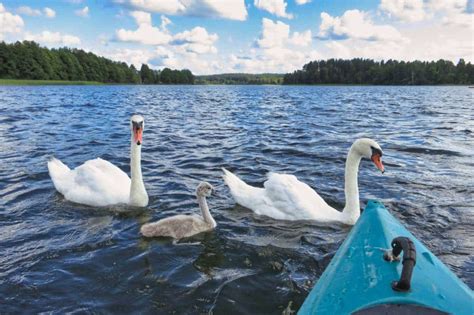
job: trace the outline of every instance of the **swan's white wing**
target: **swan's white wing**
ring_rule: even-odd
[[[100,158],[95,158],[97,159],[87,161],[73,170],[76,172],[76,181],[78,184],[89,185],[97,189],[107,191],[115,186],[116,189],[123,190],[125,185],[128,190],[131,182],[131,181],[127,174],[116,166],[109,162]]]
[[[339,215],[339,212],[328,205],[311,187],[297,179],[294,175],[270,173],[267,180],[264,184],[266,194],[268,199],[272,201],[274,208],[278,209],[279,215],[283,215],[284,219],[293,220],[308,219],[330,221],[335,219],[334,217]]]
[[[67,200],[79,203],[94,206],[103,206],[120,203],[129,203],[130,186],[131,182],[129,177],[117,167],[107,161],[98,158],[98,159],[88,161],[73,170],[62,172],[60,178],[56,180],[51,176],[57,190],[63,194]],[[51,167],[48,165],[51,174]]]
[[[275,217],[271,215],[275,213],[276,209],[273,209],[272,202],[268,199],[266,194],[265,189],[251,186],[247,184],[239,178],[234,174],[227,170],[223,168],[224,175],[223,178],[230,190],[235,202],[247,208],[253,210],[257,214],[270,216],[279,219],[285,219],[281,217]]]

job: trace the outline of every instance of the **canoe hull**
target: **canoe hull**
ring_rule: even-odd
[[[370,200],[363,213],[310,293],[298,313],[299,315],[316,314],[350,314],[379,305],[412,305],[434,309],[443,312],[453,314],[470,315],[474,314],[473,291],[469,288],[450,270],[391,215],[380,202]],[[402,271],[402,262],[388,262],[383,259],[383,255],[386,250],[391,248],[391,241],[398,236],[408,237],[414,242],[417,252],[417,260],[413,272],[410,292],[397,292],[392,289],[391,282],[399,279]]]

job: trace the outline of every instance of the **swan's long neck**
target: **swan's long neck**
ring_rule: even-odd
[[[346,161],[345,172],[345,194],[346,204],[342,213],[345,221],[350,224],[354,224],[360,216],[360,204],[359,200],[358,179],[358,173],[359,165],[361,160],[361,156],[351,147]]]
[[[217,224],[211,215],[209,210],[207,202],[206,197],[202,196],[197,196],[198,200],[199,206],[201,210],[203,218],[205,222],[212,226],[212,228],[216,227]]]
[[[143,207],[147,206],[148,202],[148,197],[143,181],[141,169],[141,146],[136,144],[133,140],[133,136],[132,135],[131,154],[131,176],[130,199],[130,205],[135,206]]]

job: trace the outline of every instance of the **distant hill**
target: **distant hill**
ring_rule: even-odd
[[[250,85],[255,84],[259,85],[264,84],[282,84],[283,80],[284,74],[267,73],[259,74],[233,73],[228,73],[224,74],[207,75],[195,76],[195,84],[230,84],[228,85],[237,84]]]
[[[55,49],[49,49],[31,41],[24,41],[10,44],[0,41],[0,79],[33,80],[50,80],[92,82],[123,84],[194,84],[194,75],[188,70],[174,70],[166,68],[161,71],[151,69],[144,63],[139,71],[132,65],[128,66],[125,62],[118,62],[78,49],[63,48]]]

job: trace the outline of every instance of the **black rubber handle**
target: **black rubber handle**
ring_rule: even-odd
[[[392,281],[392,289],[396,291],[406,292],[410,290],[411,286],[411,280],[414,267],[416,263],[416,249],[414,243],[407,237],[396,237],[391,243],[393,256],[398,257],[403,250],[403,257],[402,261],[403,267],[401,276],[399,281]]]

